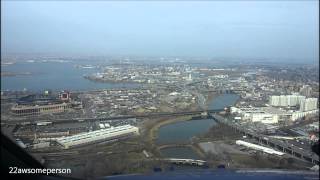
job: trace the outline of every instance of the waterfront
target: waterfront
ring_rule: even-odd
[[[225,107],[234,105],[239,98],[239,95],[235,94],[223,94],[219,96],[217,96],[209,103],[209,107],[207,107],[211,110],[220,109],[226,108]]]
[[[162,155],[167,158],[173,158],[190,159],[200,159],[199,155],[194,151],[193,150],[192,148],[188,147],[172,147],[170,148],[164,148],[160,150]]]
[[[300,175],[319,172],[319,69],[317,43],[318,31],[317,1],[289,2],[201,2],[123,2],[47,2],[3,1],[3,34],[1,62],[1,130],[6,151],[1,154],[3,171],[15,176],[10,167],[20,167],[15,161],[19,161],[32,168],[53,170],[58,177],[69,179],[128,179],[135,178],[154,179],[171,179],[180,174],[180,179],[219,179],[214,172],[224,172],[224,178],[235,179],[237,175],[228,176],[228,171],[248,175],[239,179],[260,177],[271,172],[287,172],[293,176],[281,176],[287,179],[315,178]],[[207,169],[213,173],[196,173]],[[39,173],[36,178],[47,175]],[[32,176],[33,172],[22,175]],[[33,159],[40,163],[31,163]]]
[[[14,73],[22,73],[27,72],[31,75],[27,75],[7,76],[1,77],[1,90],[12,90],[17,91],[25,89],[32,91],[39,92],[43,91],[44,89],[57,90],[57,91],[64,90],[95,90],[100,89],[123,88],[135,88],[141,85],[134,83],[100,83],[91,81],[84,78],[83,76],[89,74],[93,73],[97,71],[97,66],[93,66],[93,68],[79,68],[75,67],[80,63],[68,62],[37,62],[33,63],[27,62],[20,62],[15,64],[7,66],[1,66],[1,70],[4,71]]]
[[[212,119],[202,119],[200,120],[193,120],[176,122],[174,123],[165,125],[160,127],[158,131],[158,137],[156,141],[157,144],[173,144],[184,143],[182,144],[190,143],[192,138],[198,135],[200,135],[206,132],[217,123]],[[160,150],[161,154],[165,157],[172,158],[186,158],[184,159],[193,158],[198,158],[200,157],[192,148],[188,147],[167,147],[169,148],[164,148]],[[220,109],[234,104],[238,100],[239,96],[235,94],[223,94],[216,97],[209,103],[209,109]]]
[[[204,132],[208,131],[210,127],[217,123],[214,120],[210,119],[204,119],[202,120],[193,120],[178,122],[162,126],[159,130],[158,133],[157,144],[179,143],[189,143],[193,136],[194,137],[203,133]]]

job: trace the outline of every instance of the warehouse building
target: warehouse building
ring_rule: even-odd
[[[121,138],[124,138],[129,137],[135,135],[139,135],[139,128],[129,125],[123,125],[125,126],[112,127],[84,133],[81,133],[76,135],[58,138],[55,140],[66,149],[78,146],[94,143],[106,141],[110,141],[117,140]]]

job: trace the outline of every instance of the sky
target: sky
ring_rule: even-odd
[[[169,56],[212,57],[286,59],[296,59],[306,61],[319,61],[319,1],[239,1],[202,1],[198,2],[192,1],[157,1],[153,2],[137,1],[122,1],[118,2],[108,1],[8,1],[1,1],[1,49],[3,53],[33,53],[103,55]]]

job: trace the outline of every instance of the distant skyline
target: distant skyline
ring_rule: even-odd
[[[154,2],[136,1],[122,1],[118,2],[106,1],[1,1],[1,49],[4,54],[16,53],[71,55],[109,56],[174,56],[243,58],[282,59],[288,60],[292,59],[311,62],[317,62],[319,58],[319,1],[202,1],[198,2],[192,1],[158,1]]]

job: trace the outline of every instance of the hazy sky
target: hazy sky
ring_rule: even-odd
[[[31,1],[27,2],[21,1],[2,1],[1,18],[2,36],[1,40],[3,53],[49,53],[105,55],[198,56],[216,57],[283,58],[292,58],[313,61],[318,61],[319,19],[318,1],[254,1],[205,1],[197,2],[187,1],[183,2],[179,1],[170,2],[166,1],[150,2],[138,1],[134,2],[126,1],[117,2],[107,1]]]

